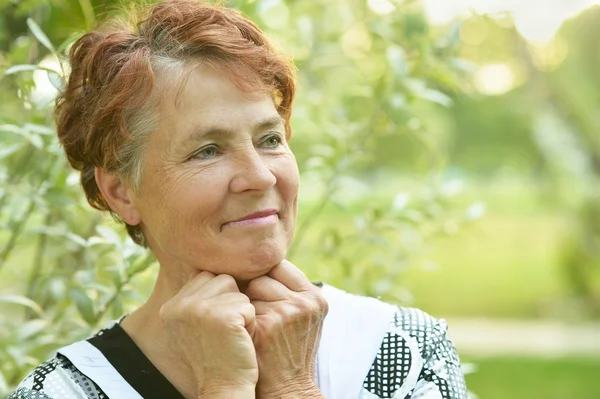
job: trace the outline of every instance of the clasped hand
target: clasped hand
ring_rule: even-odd
[[[240,292],[236,281],[229,275],[216,275],[205,271],[199,273],[174,297],[161,307],[160,316],[197,379],[198,397],[283,398],[302,398],[321,397],[315,382],[315,359],[319,344],[323,322],[328,310],[327,302],[318,287],[314,286],[299,269],[285,259],[266,275],[250,281],[244,292]]]

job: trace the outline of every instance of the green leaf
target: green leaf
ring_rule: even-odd
[[[393,45],[388,46],[386,54],[388,62],[392,68],[397,77],[403,77],[407,75],[408,71],[407,67],[406,54],[404,49],[400,46],[392,44]]]
[[[22,135],[23,135],[24,131],[25,130],[21,127],[17,125],[9,124],[4,124],[0,125],[0,131],[8,132],[17,134]]]
[[[123,305],[122,301],[118,298],[113,302],[112,306],[111,313],[113,319],[117,319],[122,316],[124,312]]]
[[[65,236],[71,240],[82,247],[86,247],[87,245],[87,241],[83,238],[73,233],[68,232]]]
[[[0,125],[0,131],[12,133],[22,136],[24,138],[36,148],[38,149],[42,149],[44,144],[42,138],[38,134],[29,132],[26,128],[16,125],[8,124]]]
[[[76,41],[82,35],[78,32],[75,32],[70,34],[68,38],[58,45],[57,50],[57,52],[62,54],[67,48],[68,47]]]
[[[22,144],[17,144],[9,146],[8,146],[1,148],[0,149],[0,159],[2,159],[16,152],[20,149],[22,148]]]
[[[96,231],[100,237],[119,248],[122,248],[123,244],[123,240],[115,230],[109,227],[101,225],[96,226]]]
[[[142,257],[138,257],[135,261],[133,261],[127,271],[129,276],[133,276],[144,271],[155,262],[155,257],[150,254]]]
[[[21,341],[29,339],[47,330],[49,326],[47,321],[42,319],[38,319],[32,320],[26,322],[20,326],[17,333],[19,338]]]
[[[81,316],[87,323],[91,325],[95,324],[96,320],[96,316],[94,304],[92,300],[86,293],[81,290],[74,288],[70,290],[71,296],[76,306],[78,311]]]
[[[8,386],[7,382],[2,370],[0,370],[0,392],[8,392],[9,389]]]
[[[24,128],[33,133],[35,133],[45,135],[52,135],[56,134],[56,130],[48,126],[36,124],[26,123],[24,126]]]
[[[27,20],[27,24],[29,28],[38,41],[51,52],[55,54],[56,52],[50,41],[46,35],[39,26],[33,19],[29,18]]]
[[[38,70],[45,71],[50,75],[53,74],[58,74],[58,72],[50,68],[45,67],[37,65],[27,64],[18,64],[20,65],[15,65],[8,68],[4,71],[4,75],[10,75],[22,72],[26,72],[28,71],[33,72]],[[49,76],[50,80],[52,78]]]
[[[64,85],[64,81],[60,75],[61,74],[59,74],[55,72],[47,72],[49,80],[54,87],[59,91],[63,89]]]
[[[38,65],[22,64],[20,65],[15,65],[8,68],[4,73],[4,75],[10,75],[21,72],[26,71],[34,71],[39,69]]]
[[[427,89],[419,93],[420,97],[428,101],[436,103],[445,107],[450,107],[454,101],[450,97],[440,91],[431,89]]]
[[[85,19],[86,25],[86,29],[92,29],[96,24],[96,22],[94,10],[93,6],[90,0],[79,0],[79,3],[83,13]]]
[[[36,148],[38,149],[42,149],[44,144],[42,139],[39,135],[33,134],[25,134],[27,135],[22,135],[27,138],[30,143]]]
[[[33,311],[39,316],[42,316],[43,312],[42,308],[35,302],[27,297],[15,295],[8,295],[0,297],[0,303],[4,303],[24,306]]]

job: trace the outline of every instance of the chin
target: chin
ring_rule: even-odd
[[[245,254],[241,254],[243,267],[236,271],[236,273],[239,277],[240,280],[250,280],[266,274],[275,266],[285,259],[285,257],[287,250],[287,246],[278,245],[254,248]],[[233,277],[238,278],[237,275]]]

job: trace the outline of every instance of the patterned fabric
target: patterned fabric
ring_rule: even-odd
[[[370,399],[415,399],[419,398],[436,399],[466,399],[468,395],[458,356],[454,347],[447,334],[447,324],[443,321],[439,321],[417,309],[399,308],[392,321],[364,383],[361,398]]]
[[[447,334],[446,322],[437,320],[417,309],[405,308],[398,308],[369,371],[363,383],[359,398],[364,399],[466,399],[468,396],[457,353]],[[76,369],[68,359],[60,354],[36,368],[19,386],[17,390],[10,395],[8,399],[104,399],[108,398],[97,385]],[[116,323],[110,330],[121,327]],[[100,338],[106,330],[95,336]],[[124,339],[131,339],[123,332]]]
[[[68,359],[58,353],[55,357],[43,363],[31,372],[21,383],[16,390],[6,399],[109,399],[96,384],[76,369]]]

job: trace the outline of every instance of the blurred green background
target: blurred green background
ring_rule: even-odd
[[[292,143],[302,174],[300,213],[296,239],[288,257],[313,279],[406,306],[417,306],[435,316],[446,318],[465,365],[469,389],[480,398],[600,398],[600,172],[600,5],[593,1],[572,0],[512,2],[489,0],[232,0],[225,2],[255,20],[298,66],[299,86],[293,121],[295,137]],[[27,372],[58,347],[85,337],[107,321],[135,308],[149,291],[157,268],[151,257],[124,237],[124,230],[105,216],[89,210],[78,185],[78,176],[69,170],[56,140],[52,118],[53,101],[69,71],[63,55],[71,42],[104,17],[117,13],[129,3],[109,0],[0,0],[0,297],[0,395],[14,387]]]

